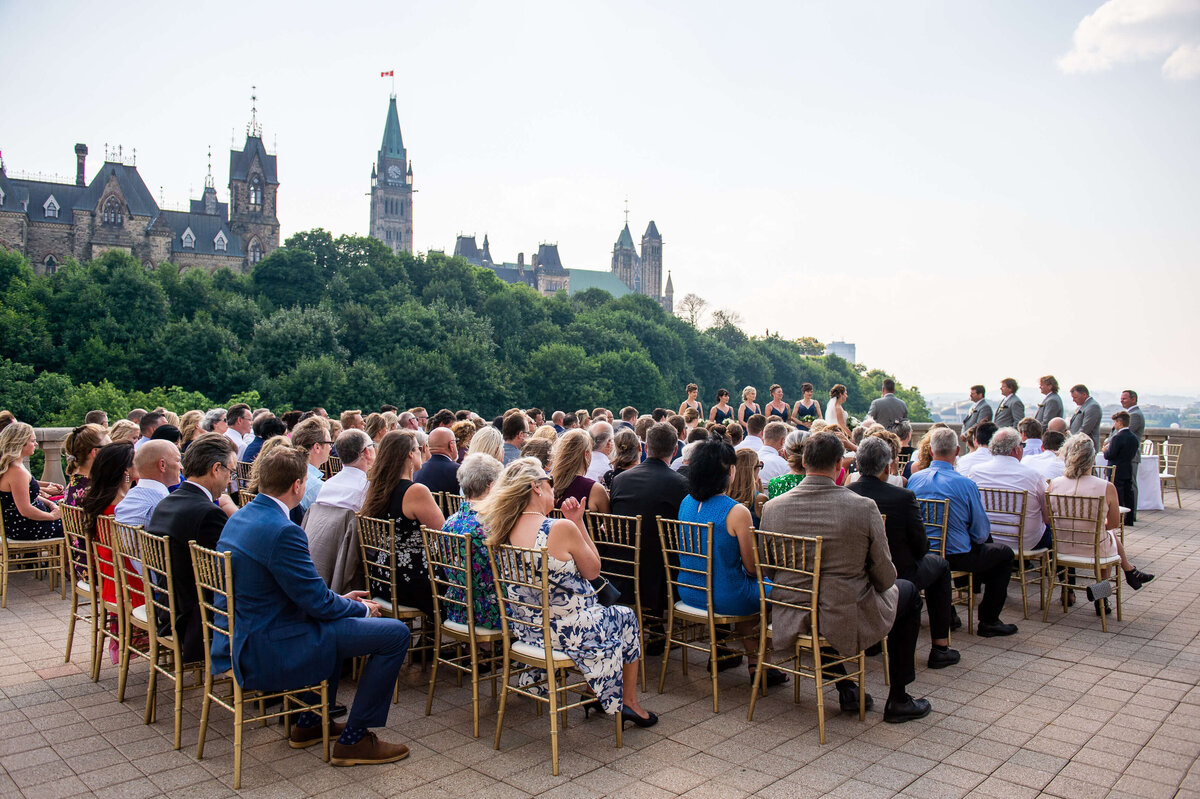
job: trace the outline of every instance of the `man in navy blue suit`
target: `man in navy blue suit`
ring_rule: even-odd
[[[431,492],[448,492],[454,494],[460,493],[457,473],[459,466],[457,459],[458,455],[455,436],[450,428],[440,426],[429,433],[428,441],[431,457],[414,473],[413,480],[428,487]]]
[[[338,766],[392,762],[408,756],[407,746],[382,742],[368,729],[386,725],[392,689],[409,647],[410,630],[402,621],[380,618],[379,606],[367,599],[367,591],[352,591],[342,597],[329,590],[312,563],[304,530],[287,518],[304,494],[307,471],[306,454],[297,448],[281,447],[259,458],[259,495],[227,521],[216,549],[232,553],[236,615],[232,651],[228,635],[213,638],[212,667],[216,675],[232,668],[240,684],[248,690],[287,690],[329,680],[331,704],[334,699],[344,659],[369,655],[345,726],[332,722],[330,732],[339,736],[333,748],[331,762]],[[294,749],[308,746],[322,740],[319,716],[305,711],[298,718],[289,743]]]

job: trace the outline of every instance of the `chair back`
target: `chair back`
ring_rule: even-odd
[[[150,603],[140,569],[141,557],[139,534],[143,527],[119,523],[114,521],[112,525],[112,537],[114,557],[118,565],[120,576],[118,583],[121,594],[121,602],[128,612],[132,609]],[[147,615],[148,622],[153,624],[153,616]]]
[[[237,461],[236,468],[237,477],[241,485],[246,485],[250,482],[253,462]]]
[[[1168,441],[1163,443],[1162,448],[1162,473],[1176,476],[1183,445],[1174,443]]]
[[[98,516],[96,523],[96,531],[93,541],[93,560],[100,587],[97,591],[97,596],[102,598],[104,586],[111,581],[114,586],[114,594],[119,604],[120,598],[120,569],[114,543],[116,522],[112,515]]]
[[[81,508],[61,502],[57,503],[61,509],[65,543],[69,566],[72,572],[68,573],[68,578],[73,577],[75,581],[83,581],[89,586],[94,586],[95,574],[93,544],[93,529],[87,525],[86,514]]]
[[[911,460],[911,453],[902,453],[898,455],[897,463],[898,465],[898,474],[903,475],[904,471]]]
[[[1114,478],[1115,466],[1110,464],[1108,465],[1094,465],[1092,468],[1092,472],[1093,476],[1099,477],[1108,482],[1113,482]]]
[[[246,489],[242,489],[237,492],[236,500],[239,507],[244,507],[252,501],[257,494],[256,492],[253,492]]]
[[[946,535],[947,537],[949,499],[918,499],[918,504],[931,549],[937,551],[940,556],[945,557]]]
[[[636,590],[640,574],[641,516],[627,516],[589,512],[585,516],[585,524],[601,556],[601,574],[608,579],[632,580],[635,587],[635,597],[639,596]],[[640,598],[635,609],[641,619]]]
[[[444,514],[447,518],[452,515],[458,512],[464,499],[463,495],[450,492],[442,492],[442,497],[443,501],[442,505]]]
[[[372,599],[382,599],[395,606],[397,592],[396,581],[395,522],[389,519],[381,519],[358,515],[359,543],[366,583]]]
[[[331,478],[342,470],[342,462],[339,456],[330,456],[322,467],[327,479]]]
[[[785,608],[808,614],[811,645],[815,648],[819,641],[819,591],[822,538],[790,535],[756,529],[754,533],[756,543],[754,557],[762,618],[768,618],[769,608]]]
[[[173,571],[171,564],[169,544],[167,537],[154,535],[141,528],[137,528],[137,538],[143,571],[142,571],[148,619],[169,619],[169,637],[173,640],[179,640],[176,633],[176,612]]]
[[[475,636],[474,611],[474,590],[472,578],[473,546],[470,535],[435,529],[422,525],[421,530],[433,595],[435,618],[445,621],[451,609],[457,609],[465,622],[473,646]]]
[[[1046,500],[1056,551],[1086,550],[1098,555],[1100,537],[1105,531],[1106,502],[1104,497],[1095,497],[1058,494],[1048,494]]]
[[[980,493],[982,502],[989,519],[993,536],[998,535],[1008,538],[1015,538],[1017,546],[1013,547],[1016,552],[1023,552],[1023,537],[1025,522],[1025,513],[1028,501],[1028,491],[1022,491],[980,487]]]
[[[678,596],[680,587],[706,591],[711,609],[712,563],[711,556],[714,526],[711,522],[704,524],[667,519],[657,516],[656,518],[665,564],[669,596]],[[692,577],[692,582],[683,582],[688,574]]]
[[[1141,454],[1145,457],[1156,455],[1156,443],[1151,439],[1147,438],[1141,442]]]
[[[510,650],[514,639],[520,640],[519,630],[536,631],[543,641],[547,663],[553,660],[553,640],[550,627],[549,586],[546,548],[528,548],[505,544],[488,546],[501,614],[503,639],[506,653]]]
[[[190,541],[189,545],[201,616],[206,670],[211,674],[211,653],[213,641],[221,636],[232,641],[235,614],[232,558],[230,552],[219,552],[202,547],[194,541]]]

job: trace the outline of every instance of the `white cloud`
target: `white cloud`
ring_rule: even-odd
[[[1122,63],[1163,59],[1162,74],[1169,79],[1190,79],[1200,77],[1200,3],[1196,0],[1108,0],[1094,12],[1083,19],[1073,33],[1073,48],[1057,62],[1064,72],[1077,74],[1103,71]]]

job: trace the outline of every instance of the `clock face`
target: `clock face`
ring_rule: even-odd
[[[388,167],[387,173],[389,182],[398,183],[403,181],[403,173],[399,166],[395,165],[392,165]]]

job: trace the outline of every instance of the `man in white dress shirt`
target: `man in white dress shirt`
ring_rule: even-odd
[[[976,425],[974,439],[975,449],[963,456],[958,458],[954,469],[964,475],[970,477],[973,468],[983,462],[990,460],[992,456],[989,447],[991,440],[997,429],[996,425],[990,421],[985,421]]]
[[[232,441],[237,448],[238,452],[237,461],[242,461],[245,450],[252,439],[251,433],[252,423],[252,413],[249,405],[242,403],[233,405],[227,412],[226,421],[228,426],[224,434]]]
[[[976,465],[969,475],[980,489],[988,488],[1027,492],[1022,540],[1025,551],[1049,547],[1050,535],[1045,509],[1046,482],[1037,471],[1021,463],[1024,452],[1019,433],[1013,428],[1007,427],[996,430],[989,445],[992,458]],[[1015,526],[1005,522],[1005,518],[989,514],[993,539],[1017,551]]]
[[[1043,480],[1051,480],[1064,474],[1064,463],[1058,455],[1060,449],[1065,441],[1064,433],[1057,431],[1048,431],[1043,434],[1042,439],[1043,451],[1035,455],[1027,456],[1022,459],[1022,464],[1036,470]]]
[[[592,457],[585,475],[588,479],[598,481],[611,467],[610,457],[615,447],[613,426],[605,421],[597,421],[590,426],[588,432],[592,439]]]
[[[739,451],[743,449],[751,449],[756,452],[760,451],[764,445],[762,434],[766,424],[766,417],[761,414],[753,414],[747,420],[746,426],[747,430],[747,435],[739,444],[735,446],[735,451]]]
[[[325,482],[313,504],[349,509],[356,513],[361,510],[369,484],[367,473],[376,460],[375,444],[365,432],[357,429],[349,429],[340,434],[336,440],[335,447],[342,457],[343,467],[339,472]]]
[[[763,434],[764,445],[759,451],[759,456],[762,466],[759,476],[761,481],[764,486],[773,478],[790,472],[789,464],[783,456],[783,449],[788,430],[787,424],[776,421],[766,425]]]
[[[116,507],[114,515],[117,522],[133,526],[145,526],[159,502],[169,495],[168,488],[181,482],[181,456],[177,447],[166,440],[149,440],[135,453],[134,464],[139,476],[138,483],[127,491],[126,495]]]
[[[369,485],[367,473],[375,462],[377,447],[365,431],[352,428],[344,431],[336,438],[335,447],[343,461],[342,469],[323,484],[316,498],[304,516],[303,525],[308,540],[310,555],[318,573],[332,590],[343,593],[362,586],[362,566],[358,540],[357,514],[362,508]]]

